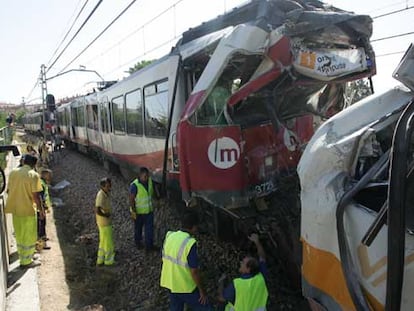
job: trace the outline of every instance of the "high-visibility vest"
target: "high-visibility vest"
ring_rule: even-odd
[[[40,179],[42,186],[44,194],[44,198],[43,198],[47,208],[53,207],[52,206],[52,204],[51,199],[49,193],[49,188],[46,182],[42,179]]]
[[[237,278],[233,280],[235,291],[235,301],[234,305],[229,302],[226,306],[226,311],[265,311],[268,297],[268,291],[266,285],[265,280],[262,273],[257,273],[254,277],[246,279],[241,278]]]
[[[138,179],[135,179],[133,182],[137,189],[137,194],[135,198],[135,205],[136,213],[139,214],[147,214],[151,212],[152,212],[153,208],[152,208],[153,186],[152,180],[150,177],[148,180],[148,190],[140,183]]]
[[[188,263],[187,258],[192,246],[196,243],[195,239],[191,237],[189,233],[181,231],[172,232],[168,231],[164,243],[162,254],[162,259],[163,263],[162,267],[160,285],[163,287],[167,288],[173,293],[192,293],[196,288],[196,284],[192,277]]]

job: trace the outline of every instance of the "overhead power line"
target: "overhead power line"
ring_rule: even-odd
[[[136,1],[137,0],[132,0],[128,5],[112,22],[107,25],[101,33],[100,33],[78,54],[58,73],[60,73],[67,69],[71,64],[85,52],[98,38],[103,34],[120,18]]]
[[[394,52],[387,53],[376,55],[376,58],[381,57],[394,55],[401,54],[405,53],[407,51],[398,51]]]
[[[47,63],[48,64],[51,62],[54,57],[59,49],[62,45],[73,28],[79,17],[80,16],[89,0],[86,0],[84,4],[78,13],[76,17],[72,23],[72,24],[57,47],[50,59]],[[46,66],[49,67],[48,65]]]
[[[407,0],[403,1],[402,1],[391,4],[381,7],[377,7],[377,8],[366,13],[370,15],[371,13],[375,12],[388,8],[398,6],[396,5],[404,4],[408,5]]]
[[[38,83],[39,82],[37,78],[36,81],[33,87],[26,98],[28,100],[30,100],[31,97],[38,84]]]
[[[396,35],[380,38],[372,40],[369,41],[371,42],[376,42],[389,39],[396,38],[400,37],[414,34],[414,32],[407,32],[409,33],[404,33]]]
[[[179,36],[177,36],[164,42],[143,53],[124,63],[115,68],[111,69],[111,71],[104,73],[104,75],[108,75],[113,73],[119,69],[131,63],[136,61],[147,54],[152,52],[162,47],[175,41],[176,41]]]
[[[376,16],[372,17],[372,19],[380,18],[383,17],[398,13],[408,10],[413,9],[414,7],[414,6],[409,6],[411,7],[406,7],[406,8],[393,11],[389,12]]]
[[[90,63],[91,61],[96,59],[98,57],[104,55],[113,49],[118,46],[123,42],[139,31],[143,29],[150,24],[167,12],[172,9],[180,3],[186,0],[178,0],[170,6],[140,26],[125,36],[116,43],[111,46],[104,51],[96,55],[87,61],[86,60],[86,64]]]
[[[82,24],[78,30],[60,53],[54,61],[49,67],[46,72],[47,73],[53,66],[65,51],[67,48],[76,37],[92,16],[95,12],[102,2],[104,0],[99,0],[99,1],[95,6],[91,12]]]

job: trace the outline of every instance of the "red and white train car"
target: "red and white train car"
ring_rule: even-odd
[[[187,31],[169,54],[123,80],[99,92],[75,99],[70,104],[58,108],[59,126],[66,138],[75,143],[82,149],[98,151],[105,162],[114,162],[125,172],[132,172],[144,165],[151,170],[155,181],[180,190],[186,203],[198,198],[225,210],[247,206],[252,199],[264,196],[276,190],[279,177],[294,172],[304,147],[320,123],[346,106],[343,98],[345,82],[371,76],[375,73],[374,53],[369,43],[372,20],[367,16],[357,15],[326,6],[318,1],[300,1],[261,0],[251,2],[226,14]]]

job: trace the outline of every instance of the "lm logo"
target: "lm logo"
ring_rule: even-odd
[[[231,138],[227,137],[224,137],[213,140],[208,147],[208,157],[211,163],[216,167],[222,169],[226,169],[231,167],[235,165],[240,157],[240,150],[239,145]]]

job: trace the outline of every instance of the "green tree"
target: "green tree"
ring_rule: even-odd
[[[25,114],[25,110],[23,109],[18,109],[15,114],[15,118],[14,122],[20,125],[23,124],[23,117]]]
[[[128,72],[131,74],[149,65],[156,60],[142,60],[137,63],[132,67],[129,68]]]

